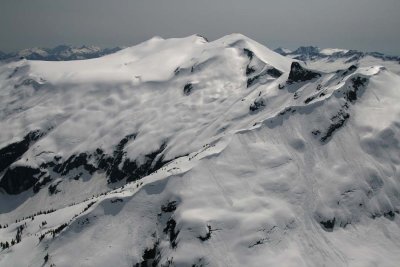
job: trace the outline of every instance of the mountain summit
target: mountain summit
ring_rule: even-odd
[[[98,58],[74,61],[36,61],[24,59],[0,64],[0,266],[303,266],[396,266],[400,260],[400,153],[400,87],[399,64],[394,60],[377,58],[372,61],[345,62],[341,59],[305,60],[281,55],[240,34],[233,34],[211,42],[198,35],[173,39],[153,38],[143,43]]]

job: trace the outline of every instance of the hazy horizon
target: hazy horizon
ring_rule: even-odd
[[[4,52],[13,52],[23,49],[35,47],[54,47],[61,44],[78,46],[87,45],[94,45],[102,47],[131,46],[147,40],[154,36],[160,36],[164,38],[183,37],[195,34],[203,35],[211,41],[235,32],[241,33],[273,49],[279,47],[292,49],[302,46],[317,46],[323,48],[333,48],[354,49],[362,51],[375,51],[393,55],[400,55],[400,15],[400,0],[383,0],[379,2],[371,0],[354,0],[350,2],[343,0],[332,1],[310,0],[297,1],[289,0],[276,1],[264,0],[250,0],[245,3],[237,0],[200,1],[186,0],[172,0],[168,1],[152,0],[143,1],[121,0],[112,1],[100,0],[71,0],[67,1],[41,0],[33,1],[23,0],[17,1],[3,0],[0,16],[0,50]]]

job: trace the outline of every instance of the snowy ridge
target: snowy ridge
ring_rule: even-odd
[[[318,68],[278,54],[241,34],[233,34],[212,42],[196,35],[178,39],[155,38],[143,43],[100,58],[67,62],[21,61],[0,65],[0,226],[0,266],[383,266],[396,266],[399,260],[400,160],[399,152],[400,78],[395,67],[384,65],[334,65],[342,67],[329,71],[333,66]]]

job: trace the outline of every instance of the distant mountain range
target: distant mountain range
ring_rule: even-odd
[[[323,49],[313,46],[302,46],[293,51],[285,48],[278,48],[274,50],[276,52],[284,56],[290,57],[294,59],[305,61],[325,59],[332,61],[339,59],[346,59],[347,63],[355,62],[361,59],[369,56],[375,58],[383,60],[394,61],[400,61],[400,56],[391,56],[378,52],[363,52],[356,50],[351,50],[331,48],[327,48]]]
[[[126,47],[101,48],[97,46],[84,46],[78,47],[67,45],[60,45],[53,48],[32,48],[21,50],[17,52],[7,53],[0,51],[0,60],[7,60],[11,61],[18,60],[22,58],[33,60],[58,61],[80,60],[85,59],[96,58],[116,52]],[[274,50],[276,52],[284,56],[303,61],[313,61],[322,59],[333,62],[338,59],[343,59],[346,63],[350,63],[358,61],[369,56],[370,57],[387,61],[400,61],[400,56],[392,56],[377,52],[363,52],[356,50],[351,50],[331,48],[327,48],[323,49],[315,46],[302,46],[293,51],[285,48],[280,47]]]
[[[53,48],[32,48],[21,50],[17,52],[7,53],[0,51],[0,60],[18,60],[24,58],[31,60],[59,61],[77,60],[95,58],[110,54],[120,50],[125,47],[103,48],[105,49],[95,46],[86,46],[78,47],[66,45],[60,45]]]

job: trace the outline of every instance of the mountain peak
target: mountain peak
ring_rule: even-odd
[[[293,54],[282,56],[246,36],[234,34],[209,42],[198,36],[164,39],[156,38],[102,57],[82,60],[53,62],[28,60],[2,62],[0,68],[0,266],[178,266],[344,266],[397,266],[400,259],[400,201],[399,197],[400,143],[400,86],[399,64],[370,56],[361,57],[356,64],[346,63],[352,52],[338,52],[302,62]],[[63,53],[92,50],[90,47],[60,47]]]

